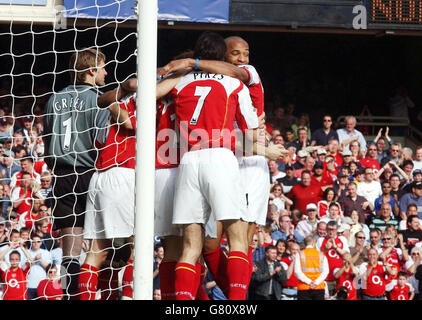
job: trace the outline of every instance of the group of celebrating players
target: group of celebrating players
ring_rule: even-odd
[[[194,50],[183,59],[175,60],[157,71],[162,80],[157,83],[157,117],[155,204],[155,235],[162,239],[166,254],[159,268],[162,299],[199,299],[205,296],[200,285],[204,262],[219,286],[229,299],[245,299],[252,272],[252,240],[257,224],[265,225],[269,194],[267,158],[278,159],[286,152],[281,145],[266,146],[266,138],[263,89],[258,73],[249,63],[249,45],[240,37],[223,38],[216,33],[204,32],[197,41]],[[63,241],[63,264],[67,277],[65,293],[68,297],[84,300],[95,299],[99,271],[115,238],[126,238],[129,243],[134,232],[134,204],[135,182],[136,79],[129,79],[113,90],[101,94],[95,87],[104,85],[106,57],[99,50],[85,49],[74,53],[70,62],[73,83],[61,91],[51,96],[47,104],[45,122],[45,160],[56,176],[52,193],[54,228],[60,230]],[[81,252],[83,238],[90,241],[90,247],[84,263],[80,267],[78,258]],[[229,252],[227,256],[219,246],[223,232],[227,236]]]

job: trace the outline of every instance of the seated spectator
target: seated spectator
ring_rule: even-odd
[[[2,256],[2,258],[6,263],[10,264],[10,253],[13,251],[17,251],[20,255],[20,262],[19,267],[24,267],[24,266],[28,260],[26,255],[24,249],[27,250],[24,247],[24,240],[20,238],[20,234],[18,230],[14,229],[11,229],[11,231],[9,235],[8,244],[0,248],[0,256]]]
[[[37,296],[39,300],[63,300],[63,291],[61,283],[60,283],[56,265],[50,264],[46,267],[47,273],[47,278],[40,282],[37,288]]]
[[[317,161],[320,161],[324,163],[326,159],[327,153],[326,149],[322,148],[321,148],[317,150]]]
[[[293,201],[294,201],[295,207],[303,212],[306,212],[306,205],[310,203],[317,203],[322,197],[323,191],[319,186],[315,186],[311,185],[311,175],[310,171],[304,170],[301,175],[301,180],[300,184],[295,185],[289,193],[287,197]]]
[[[33,166],[34,162],[32,157],[27,157],[20,160],[21,170],[21,171],[16,173],[12,176],[10,185],[12,189],[13,188],[20,185],[20,184],[22,180],[22,176],[24,172],[31,174],[33,179],[38,185],[42,183],[41,182],[40,175],[35,171]]]
[[[7,138],[11,137],[11,134],[9,130],[8,131],[7,121],[3,117],[1,118],[0,119],[0,143],[4,143],[4,142]]]
[[[278,222],[279,224],[280,211],[276,205],[272,203],[271,202],[268,206],[267,213],[266,224],[267,224],[271,225],[272,229],[272,231],[274,231],[278,230],[279,227]]]
[[[266,247],[270,245],[275,245],[278,239],[274,239],[272,238],[273,228],[271,225],[268,224],[264,226],[259,228],[258,235],[258,245],[262,247]]]
[[[349,149],[349,144],[353,141],[357,141],[361,144],[360,145],[362,151],[366,151],[366,142],[364,137],[362,133],[359,131],[355,129],[356,125],[356,118],[353,116],[347,116],[345,119],[345,128],[338,129],[337,132],[342,149]]]
[[[350,157],[349,161],[352,161],[359,162],[363,159],[364,155],[364,151],[361,148],[359,141],[352,141],[349,146],[349,149],[345,148],[342,153],[343,157],[343,161],[345,157],[348,156]]]
[[[23,172],[19,186],[15,187],[12,192],[11,197],[11,201],[14,209],[18,215],[18,218],[23,214],[30,211],[32,207],[32,199],[36,198],[41,199],[42,197],[34,188],[34,182],[30,174],[26,172]]]
[[[413,162],[414,166],[413,170],[422,170],[422,146],[418,146],[417,148],[416,146],[414,158]]]
[[[333,184],[333,190],[335,194],[335,198],[333,199],[339,199],[342,197],[346,196],[347,188],[347,187],[349,183],[349,177],[348,175],[343,173],[344,172],[340,172],[337,174],[337,178],[336,180]]]
[[[394,226],[397,230],[398,226],[398,220],[394,219],[393,219],[391,214],[392,212],[391,205],[388,203],[383,203],[381,207],[381,214],[380,216],[373,219],[371,224],[369,226],[370,230],[376,228],[381,230],[382,231],[389,225],[390,225]]]
[[[307,171],[312,172],[315,162],[314,158],[307,153],[308,154],[306,158],[305,159],[304,165],[302,168],[298,169],[295,170],[294,175],[297,178],[301,178],[301,174],[303,171]],[[311,180],[311,185],[312,183],[312,178]]]
[[[277,254],[277,260],[280,261],[287,255],[286,251],[287,247],[287,244],[285,240],[279,239],[276,243],[275,248],[276,246]]]
[[[285,130],[285,141],[286,147],[287,149],[287,144],[292,143],[290,142],[294,142],[295,138],[294,132],[293,129],[289,128]]]
[[[415,295],[415,290],[412,285],[408,282],[408,276],[406,272],[402,271],[398,273],[397,279],[397,283],[390,292],[390,300],[413,300]]]
[[[327,150],[327,157],[329,156],[333,158],[334,158],[336,168],[342,165],[343,163],[343,158],[340,152],[339,142],[337,139],[333,138],[331,138],[328,143]],[[328,162],[327,158],[326,157],[326,162]]]
[[[305,113],[302,113],[296,120],[295,122],[291,124],[291,128],[292,128],[294,133],[295,139],[300,138],[300,132],[299,132],[301,128],[305,128],[306,136],[307,140],[311,139],[310,123],[309,114]]]
[[[48,194],[51,192],[52,188],[52,177],[50,173],[51,172],[45,171],[41,173],[41,180],[40,178],[41,185],[40,194],[44,197],[42,198],[47,199]]]
[[[41,238],[35,234],[31,239],[31,248],[29,252],[33,262],[27,277],[28,283],[27,282],[28,294],[28,299],[31,300],[37,298],[37,289],[40,282],[46,278],[47,274],[46,272],[47,268],[51,262],[51,257],[50,253],[46,250],[41,248],[42,242]]]
[[[2,157],[0,157],[0,173],[1,181],[5,184],[10,185],[12,177],[13,176],[17,173],[21,171],[21,167],[20,164],[16,164],[13,159],[14,155],[11,151],[4,150]]]
[[[300,234],[295,228],[293,224],[291,222],[291,218],[287,215],[285,215],[280,217],[279,230],[273,232],[271,236],[273,240],[277,241],[277,240],[281,239],[286,241],[291,240],[293,240],[297,242],[297,243],[301,243],[304,239]]]
[[[306,207],[307,214],[306,215],[307,219],[299,221],[296,227],[296,231],[301,234],[302,237],[305,238],[310,235],[316,232],[318,220],[317,219],[317,206],[313,203],[309,203]]]
[[[325,238],[327,234],[327,226],[326,222],[322,221],[319,221],[317,224],[316,232],[314,233],[314,237],[317,242],[319,239],[320,238]]]
[[[328,210],[328,214],[319,220],[322,221],[323,221],[327,223],[327,224],[332,221],[336,223],[339,228],[341,224],[341,223],[340,206],[338,203],[334,202],[333,202],[329,205]]]
[[[394,172],[390,177],[389,181],[392,188],[391,191],[391,193],[393,196],[397,196],[397,200],[400,201],[402,196],[406,193],[403,189],[400,188],[400,178],[398,174],[394,174]]]
[[[295,162],[292,165],[295,170],[299,170],[303,168],[305,164],[305,160],[311,155],[305,150],[299,150],[297,153],[297,157]],[[291,148],[291,146],[287,147],[290,148]],[[293,148],[295,148],[294,146]]]
[[[332,117],[329,115],[324,115],[323,119],[322,128],[317,129],[312,132],[311,139],[311,144],[312,146],[316,145],[327,146],[330,138],[334,138],[338,140],[338,136],[336,131],[332,129]],[[323,161],[325,160],[321,160],[319,161]],[[323,150],[325,149],[320,149]]]

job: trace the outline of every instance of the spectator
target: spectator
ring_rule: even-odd
[[[379,256],[377,250],[374,248],[370,248],[368,251],[368,261],[361,264],[359,268],[359,273],[362,279],[363,284],[362,287],[362,300],[386,300],[385,293],[386,293],[385,286],[385,281],[384,279],[387,274],[392,274],[393,272],[385,263],[378,261]]]
[[[409,204],[414,203],[417,207],[418,212],[417,213],[419,218],[422,218],[422,182],[418,182],[416,183],[412,183],[411,188],[411,192],[409,193],[404,194],[400,199],[400,211],[401,213],[405,213]]]
[[[34,162],[32,161],[34,161],[32,157],[27,157],[20,160],[21,170],[21,171],[16,173],[12,176],[10,185],[12,189],[13,188],[20,185],[21,182],[23,178],[22,177],[25,172],[29,173],[37,184],[39,185],[41,183],[40,179],[40,175],[36,172],[35,171],[33,166]]]
[[[343,267],[334,269],[333,273],[337,283],[336,288],[337,292],[341,287],[346,287],[348,290],[348,295],[347,300],[357,300],[357,293],[356,280],[359,275],[359,270],[355,267],[353,262],[352,255],[347,252],[342,257],[343,263]]]
[[[382,193],[381,186],[379,182],[374,180],[374,173],[372,168],[365,168],[364,171],[365,174],[364,179],[357,187],[357,194],[367,199],[367,201],[374,205],[375,201],[378,197],[382,195]]]
[[[279,229],[279,223],[280,211],[276,205],[272,203],[268,204],[267,215],[266,223],[271,225],[272,229],[272,231],[275,231]]]
[[[304,239],[305,249],[296,254],[294,269],[295,275],[298,280],[297,290],[298,290],[297,296],[299,300],[324,300],[325,292],[325,283],[324,281],[329,273],[329,267],[327,258],[315,248],[316,244],[315,237],[309,236]]]
[[[285,215],[280,217],[280,223],[279,230],[273,232],[271,236],[273,240],[277,241],[280,239],[287,241],[289,240],[293,240],[297,242],[297,243],[301,243],[303,240],[303,238],[300,233],[296,230],[294,226],[291,222],[291,218],[287,215]]]
[[[324,147],[328,145],[328,142],[330,138],[334,138],[338,140],[338,136],[336,131],[332,129],[332,118],[330,115],[326,115],[323,117],[323,121],[322,128],[317,129],[312,132],[311,141],[311,145],[313,146],[315,145],[320,146],[318,145],[324,146]],[[319,160],[322,161],[324,160]]]
[[[366,142],[364,137],[362,133],[359,131],[355,129],[356,125],[356,118],[353,116],[347,116],[345,119],[345,128],[338,129],[337,132],[339,138],[339,142],[342,146],[343,150],[344,148],[349,149],[349,144],[353,141],[357,141],[361,144],[360,145],[362,151],[366,151]]]
[[[304,167],[306,158],[311,155],[305,150],[299,150],[297,153],[297,154],[298,155],[294,154],[296,156],[296,160],[292,165],[295,170],[298,170],[303,168]],[[296,151],[296,147],[290,145],[287,149],[292,148]]]
[[[308,128],[310,127],[303,126],[299,126],[297,129],[297,139],[292,142],[291,142],[287,145],[292,145],[297,149],[295,150],[300,151],[304,149],[309,146],[310,146],[309,135],[310,131]]]
[[[386,140],[388,144],[390,147],[392,142],[393,143],[392,139],[389,136],[389,128],[387,125],[385,133],[385,138],[381,136],[383,128],[380,128],[377,135],[374,139],[373,142],[376,146],[377,152],[377,160],[380,164],[382,159],[388,155],[387,151],[385,147],[386,145]]]
[[[268,163],[269,170],[271,178],[270,183],[272,184],[278,179],[279,179],[283,178],[286,174],[283,172],[279,171],[277,162],[274,160],[269,160]]]
[[[287,255],[286,251],[287,247],[287,244],[285,240],[279,239],[276,243],[275,248],[276,246],[277,253],[277,257],[275,258],[279,261]]]
[[[342,153],[343,157],[343,161],[346,156],[349,156],[349,162],[352,161],[359,162],[363,159],[364,155],[364,151],[361,148],[359,141],[352,141],[349,146],[349,149],[345,148],[344,149]]]
[[[0,255],[1,255],[5,252],[6,252],[4,256],[3,254],[3,259],[4,259],[6,263],[10,264],[10,259],[9,261],[11,251],[18,251],[20,255],[20,267],[24,267],[24,266],[27,261],[26,254],[25,256],[25,251],[23,251],[22,246],[24,246],[24,241],[20,237],[19,231],[15,229],[11,229],[9,236],[8,243],[9,244],[0,248]]]
[[[346,252],[350,252],[348,242],[345,237],[337,234],[337,223],[333,221],[327,222],[327,236],[324,238],[320,238],[316,244],[316,248],[326,256],[328,262],[329,268],[329,272],[325,280],[327,284],[329,294],[334,296],[336,284],[333,272],[335,268],[340,268],[343,266],[342,257]]]
[[[313,174],[311,178],[311,184],[319,186],[323,191],[333,186],[333,180],[331,176],[332,175],[323,175],[324,171],[324,167],[323,162],[319,161],[316,161],[312,169]]]
[[[256,286],[255,289],[255,296],[257,300],[280,300],[282,291],[282,286],[286,281],[286,273],[277,259],[277,252],[274,246],[270,245],[265,248],[265,258],[257,262],[257,269],[252,276]]]
[[[327,153],[326,149],[325,148],[321,148],[317,150],[317,161],[320,161],[324,163],[326,159]]]
[[[299,169],[296,169],[294,175],[296,178],[300,178],[303,171],[307,171],[312,172],[313,169],[315,164],[315,161],[313,157],[309,155],[306,151],[307,155],[303,164],[303,167]],[[311,185],[312,183],[312,174],[311,176]],[[301,151],[300,151],[298,152],[303,152]]]
[[[320,238],[325,238],[327,234],[327,226],[326,222],[322,221],[319,221],[317,225],[317,228],[315,234],[314,232],[314,237],[317,242]]]
[[[380,164],[378,161],[377,147],[373,144],[370,144],[367,152],[366,157],[360,160],[360,164],[364,167],[368,167],[373,169],[374,174],[377,174],[381,167],[380,168]]]
[[[381,214],[381,207],[383,203],[389,203],[391,207],[393,210],[394,217],[398,218],[400,211],[397,198],[392,195],[391,194],[391,185],[389,181],[385,181],[381,183],[382,195],[375,200],[374,207],[376,215],[376,216],[380,216]]]
[[[61,283],[60,283],[57,271],[57,266],[53,264],[49,264],[46,268],[47,272],[47,278],[40,281],[40,282],[37,288],[37,296],[39,300],[62,300],[63,296],[63,291]]]
[[[352,261],[354,265],[358,266],[362,264],[363,262],[367,262],[368,260],[368,249],[370,248],[369,244],[365,245],[365,243],[366,237],[364,232],[362,231],[358,231],[360,232],[355,233],[354,237],[355,239],[355,245],[351,247],[350,248],[350,253],[352,256]]]
[[[10,185],[12,177],[13,176],[17,173],[21,171],[21,167],[20,165],[15,163],[13,159],[13,154],[11,151],[5,150],[1,158],[0,163],[0,172],[1,180],[4,184]]]
[[[31,248],[29,252],[33,262],[30,269],[29,273],[27,276],[28,284],[27,282],[28,292],[28,299],[31,300],[37,298],[37,290],[39,283],[47,277],[47,273],[46,272],[47,268],[51,262],[51,257],[50,253],[46,250],[41,248],[42,242],[40,236],[34,235],[31,239]]]
[[[22,265],[21,257],[21,253],[17,250],[13,250],[11,246],[1,253],[0,254],[0,260],[1,264],[0,269],[0,273],[2,281],[5,285],[4,290],[3,300],[27,300],[27,275],[30,268],[31,262],[31,258],[28,252],[24,247],[22,241],[18,245],[19,247],[26,256],[28,262],[26,262]],[[8,263],[5,263],[4,258],[7,253],[10,258]],[[11,266],[9,268],[8,264]]]
[[[339,199],[345,196],[346,196],[347,188],[347,187],[349,183],[349,179],[348,175],[340,171],[337,175],[337,179],[334,183],[333,185],[333,189],[335,193],[335,199]]]
[[[317,227],[318,220],[317,219],[317,206],[313,203],[309,203],[306,207],[307,214],[307,218],[305,220],[299,221],[296,227],[296,231],[304,238],[312,234],[316,231]]]
[[[285,210],[285,209],[290,210],[290,208],[293,204],[293,202],[288,198],[287,198],[283,192],[283,187],[282,185],[277,183],[278,184],[274,184],[271,191],[270,196],[271,203],[277,206],[278,211]]]
[[[328,155],[329,156],[333,158],[334,158],[335,163],[336,167],[337,167],[341,166],[343,162],[343,158],[340,152],[339,142],[338,140],[334,138],[330,138],[329,140],[327,149]],[[328,160],[326,157],[326,162],[328,162]]]
[[[397,283],[393,288],[390,293],[390,300],[413,300],[415,295],[415,290],[412,285],[408,282],[408,275],[404,272],[402,271],[398,273],[397,282]]]
[[[415,159],[413,161],[414,166],[413,170],[422,170],[422,146],[417,146],[415,152]]]
[[[400,159],[399,154],[400,148],[398,144],[396,143],[392,143],[390,146],[388,154],[385,157],[381,159],[380,165],[383,166],[388,162],[392,161],[398,164],[400,164]]]
[[[7,239],[7,235],[6,220],[2,217],[0,215],[0,247],[4,244],[6,243]]]
[[[286,144],[293,142],[295,139],[295,137],[293,129],[289,128],[285,130],[285,142]],[[286,146],[287,149],[287,144]]]
[[[253,263],[253,267],[255,267],[257,262],[257,261],[262,260],[265,256],[265,248],[259,245],[258,235],[256,234],[253,235],[252,251]]]
[[[364,223],[366,219],[366,210],[373,211],[374,208],[372,204],[363,197],[357,194],[357,187],[355,183],[349,183],[347,187],[347,192],[346,196],[339,198],[339,202],[341,206],[344,216],[350,216],[355,209],[359,214],[359,222]]]
[[[335,200],[336,196],[333,188],[330,187],[324,190],[322,200],[320,200],[317,204],[317,208],[318,218],[321,218],[328,214],[328,208],[331,203],[336,201]]]
[[[288,166],[285,167],[285,171],[286,175],[282,178],[277,179],[277,182],[282,184],[283,192],[283,194],[287,194],[291,191],[292,187],[300,183],[298,179],[294,176],[294,169],[293,167],[288,165]]]
[[[359,232],[363,232],[368,242],[369,240],[369,235],[370,231],[368,227],[365,223],[361,223],[359,220],[359,213],[356,211],[352,211],[350,218],[352,221],[350,232],[350,238],[351,236],[349,243],[350,247],[355,245],[355,235]]]
[[[339,228],[341,224],[340,207],[336,202],[333,202],[329,205],[328,210],[328,214],[324,216],[324,217],[320,220],[326,222],[328,225],[328,222],[332,221],[336,223]]]
[[[304,170],[301,174],[301,180],[300,184],[295,185],[289,193],[287,197],[293,201],[294,201],[295,207],[303,212],[307,211],[306,210],[306,205],[310,203],[318,203],[319,200],[321,200],[323,192],[319,186],[315,186],[311,185],[311,174],[309,170]]]
[[[299,138],[300,137],[300,133],[299,132],[301,128],[304,128],[306,132],[306,138],[308,139],[312,138],[311,137],[309,114],[305,113],[302,113],[292,125],[291,123],[291,127],[293,130],[295,138]]]
[[[286,277],[287,281],[284,284],[282,290],[281,300],[297,300],[297,287],[298,281],[295,275],[294,269],[296,256],[300,251],[300,246],[296,242],[290,241],[288,245],[288,250],[289,254],[281,260],[281,264],[286,273]]]
[[[409,215],[405,221],[407,221],[408,228],[402,232],[404,244],[409,252],[412,250],[415,245],[422,242],[422,231],[419,219],[420,218],[416,215]]]
[[[269,245],[275,245],[278,239],[274,239],[272,238],[273,228],[271,225],[268,224],[262,227],[258,227],[260,228],[258,232],[258,245],[264,247],[268,246]]]
[[[378,217],[374,218],[372,222],[369,226],[370,229],[379,228],[377,229],[384,230],[387,226],[391,225],[395,227],[395,229],[398,229],[398,221],[392,218],[391,213],[392,215],[392,210],[390,204],[388,203],[383,203],[381,207],[381,215]]]
[[[48,194],[51,192],[52,188],[52,177],[50,173],[51,172],[45,171],[41,173],[41,181],[40,179],[41,185],[40,194],[42,195],[43,199],[47,199]]]
[[[22,214],[30,211],[32,206],[32,202],[31,200],[35,195],[33,191],[33,180],[30,174],[25,171],[22,175],[22,180],[19,186],[14,188],[11,195],[11,199],[13,207],[18,215],[18,219]]]
[[[392,189],[391,188],[391,193],[393,196],[397,195],[397,200],[400,201],[402,196],[406,193],[403,189],[400,188],[400,176],[397,174],[392,174],[389,179]]]
[[[11,137],[10,131],[8,130],[7,121],[3,118],[4,117],[0,118],[0,143],[4,143],[4,142],[7,138]]]

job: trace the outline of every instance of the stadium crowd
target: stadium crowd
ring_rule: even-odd
[[[344,126],[335,127],[333,118],[328,114],[323,117],[319,128],[310,128],[309,113],[296,114],[294,103],[276,107],[267,111],[266,128],[268,145],[282,145],[286,152],[277,160],[267,160],[269,197],[266,224],[257,226],[253,238],[253,269],[246,299],[285,300],[297,299],[309,273],[301,253],[304,249],[311,254],[315,248],[324,255],[320,265],[323,276],[309,283],[310,288],[324,291],[323,299],[344,299],[399,300],[420,299],[422,295],[422,227],[419,221],[422,216],[422,146],[412,149],[394,140],[389,134],[389,127],[381,128],[373,140],[357,129],[358,124],[354,116],[346,117]],[[63,292],[59,277],[63,253],[60,232],[52,228],[52,207],[49,196],[54,183],[54,176],[44,160],[43,113],[15,117],[8,106],[2,105],[0,109],[0,188],[1,194],[0,239],[0,271],[2,286],[2,299],[61,299]],[[131,293],[119,293],[117,274],[124,267],[116,266],[104,276],[114,280],[98,286],[104,299],[119,299],[119,295],[130,298]],[[227,299],[209,272],[203,275],[202,286],[206,294],[203,298],[220,300]],[[154,254],[154,299],[160,299],[159,267],[166,253],[162,245],[157,245]],[[132,269],[127,267],[121,281],[124,290],[132,285],[128,275]],[[219,246],[228,254],[229,250],[227,238],[224,234]],[[19,287],[23,290],[7,292],[6,287]],[[131,268],[132,256],[127,261]],[[10,295],[17,292],[21,295]]]

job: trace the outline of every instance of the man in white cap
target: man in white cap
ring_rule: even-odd
[[[299,221],[296,227],[297,232],[299,232],[304,238],[316,231],[317,226],[318,222],[317,217],[317,208],[316,204],[312,203],[310,203],[306,206],[307,218],[307,219]]]

